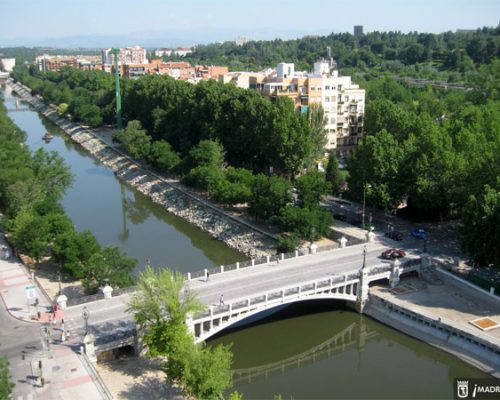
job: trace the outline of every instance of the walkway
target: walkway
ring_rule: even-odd
[[[0,349],[0,355],[7,357],[11,364],[11,374],[16,385],[13,390],[13,399],[49,399],[53,400],[64,399],[80,400],[89,399],[109,399],[92,368],[86,361],[78,352],[80,344],[77,337],[62,343],[60,339],[61,329],[59,322],[55,325],[45,324],[49,320],[50,302],[37,287],[23,265],[13,256],[10,248],[5,241],[4,234],[0,233],[0,292],[3,302],[3,308],[10,314],[10,318],[5,315],[2,325],[2,345]],[[34,306],[28,306],[27,296],[32,299],[39,298],[38,310],[41,315],[40,321],[36,318],[37,314]],[[42,326],[50,327],[50,343],[48,348],[44,343]],[[37,376],[40,360],[45,384],[43,388]],[[65,316],[61,311],[57,315],[59,321]],[[26,346],[27,341],[32,345]]]

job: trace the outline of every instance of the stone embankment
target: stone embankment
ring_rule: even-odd
[[[59,117],[54,106],[47,106],[40,96],[32,97],[30,88],[10,80],[7,82],[22,99],[33,105],[37,110],[64,130],[72,140],[78,143],[96,158],[106,166],[112,169],[117,177],[161,205],[169,212],[195,225],[213,237],[224,242],[230,247],[252,258],[258,258],[271,253],[276,243],[271,235],[253,228],[250,224],[240,221],[201,199],[196,198],[169,181],[143,168],[128,157],[106,143],[86,127],[72,122],[64,118]]]

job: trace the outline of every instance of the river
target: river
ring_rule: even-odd
[[[234,357],[234,388],[244,395],[244,399],[272,399],[274,395],[281,394],[284,399],[311,398],[318,399],[373,398],[388,399],[405,398],[428,399],[452,399],[455,378],[489,377],[455,357],[342,307],[334,302],[306,302],[291,307],[256,324],[230,332],[211,340],[209,344],[231,344]],[[141,194],[120,182],[109,169],[100,165],[53,124],[34,111],[8,113],[16,124],[28,134],[27,144],[34,150],[40,147],[57,151],[66,161],[75,176],[75,181],[62,200],[64,208],[79,230],[90,229],[102,245],[114,244],[140,261],[142,267],[146,258],[150,258],[153,265],[160,267],[165,266],[185,272],[241,260],[243,256],[181,219],[170,214]],[[7,108],[15,108],[15,99],[7,88],[2,90]],[[41,138],[47,130],[56,136],[48,145]]]
[[[165,267],[184,272],[195,271],[214,266],[225,265],[244,260],[244,255],[230,248],[193,225],[169,213],[142,194],[118,180],[110,169],[101,165],[77,144],[67,137],[64,132],[46,118],[34,111],[16,111],[8,113],[10,117],[27,135],[26,144],[34,151],[40,147],[57,151],[70,167],[74,177],[74,183],[66,192],[62,200],[62,206],[79,231],[90,230],[101,245],[116,245],[129,255],[139,261],[138,271],[144,267],[145,260],[149,258],[153,267]],[[16,101],[9,88],[2,87],[2,91],[7,109],[16,109]],[[54,135],[54,139],[47,145],[42,139],[43,134],[47,131]],[[27,106],[22,102],[21,107]]]

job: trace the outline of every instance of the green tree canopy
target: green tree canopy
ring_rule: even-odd
[[[297,190],[298,198],[302,207],[309,208],[317,207],[323,196],[329,193],[331,189],[331,185],[326,179],[324,173],[317,171],[310,171],[298,178],[295,183],[295,186]]]
[[[252,215],[262,219],[268,219],[271,217],[279,214],[280,209],[284,207],[292,201],[291,193],[290,192],[291,186],[289,182],[282,178],[274,176],[270,177],[260,174],[255,177],[251,190],[251,197],[249,201],[249,210]]]
[[[498,245],[500,238],[500,176],[497,182],[496,189],[486,185],[482,193],[478,197],[471,196],[463,211],[463,227],[461,230],[461,243],[463,248],[474,260],[478,265],[482,266],[492,264],[500,269],[500,250]]]

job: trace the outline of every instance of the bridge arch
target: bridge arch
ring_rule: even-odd
[[[254,318],[260,314],[271,314],[280,310],[291,304],[301,302],[315,300],[338,300],[353,303],[357,302],[357,285],[352,285],[349,292],[321,293],[299,296],[284,299],[278,302],[268,301],[267,304],[258,304],[254,307],[250,306],[233,309],[230,305],[222,310],[210,310],[209,315],[203,318],[194,319],[191,323],[196,342],[202,342],[221,332],[247,320]]]

